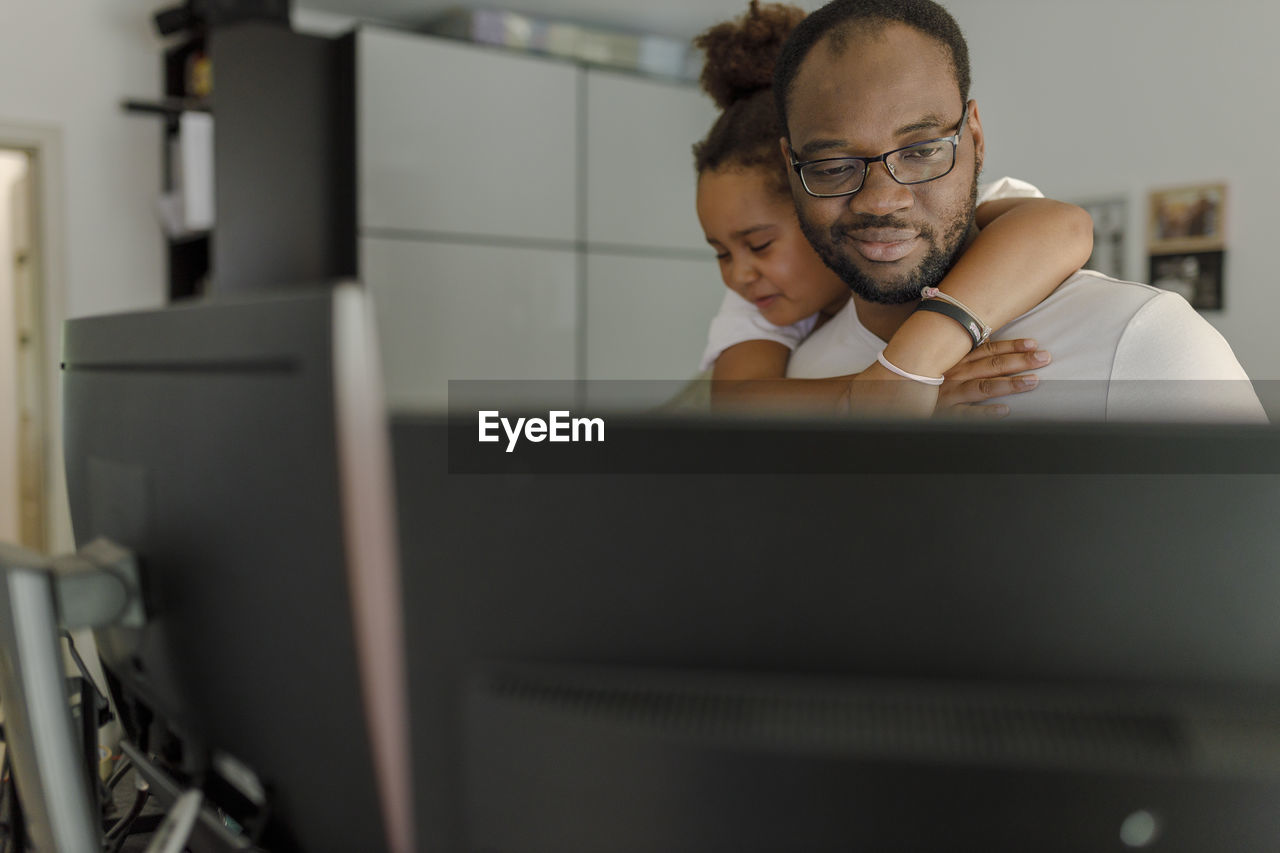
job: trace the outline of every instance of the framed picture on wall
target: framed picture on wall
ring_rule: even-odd
[[[1149,281],[1155,287],[1179,293],[1197,310],[1222,310],[1224,301],[1223,287],[1224,283],[1225,251],[1215,251],[1150,255]]]
[[[1226,184],[1216,183],[1152,191],[1150,196],[1149,233],[1148,238],[1149,250],[1152,255],[1206,252],[1225,249],[1224,225],[1226,194]]]

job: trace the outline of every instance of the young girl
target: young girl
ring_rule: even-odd
[[[1050,356],[1028,340],[989,342],[970,352],[974,340],[960,323],[943,314],[915,311],[886,344],[884,359],[905,373],[948,379],[939,387],[911,382],[877,362],[858,374],[823,380],[783,379],[791,349],[848,302],[851,291],[818,257],[800,230],[778,141],[782,134],[770,88],[774,62],[783,40],[806,14],[799,7],[753,2],[742,18],[714,26],[694,41],[706,54],[701,83],[723,112],[704,139],[694,146],[698,214],[709,244],[715,249],[725,284],[730,290],[711,326],[703,367],[713,366],[712,403],[716,406],[744,402],[800,400],[825,406],[864,408],[884,404],[897,414],[922,414],[1034,388],[1037,377],[1019,374],[1047,364]],[[1093,246],[1089,214],[1074,206],[1046,199],[1032,186],[1005,178],[981,189],[976,219],[981,231],[938,288],[995,329],[1029,310],[1086,261]],[[978,413],[1003,415],[1003,406],[985,406]]]

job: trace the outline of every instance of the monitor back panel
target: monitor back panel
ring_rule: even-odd
[[[281,849],[377,849],[381,835],[359,687],[342,541],[334,414],[331,296],[327,290],[305,295],[190,305],[154,312],[75,320],[68,325],[65,349],[66,459],[73,525],[78,545],[103,535],[138,553],[149,617],[145,628],[98,631],[99,651],[117,694],[128,737],[200,780],[217,773],[227,756],[255,773],[270,802],[269,841]]]

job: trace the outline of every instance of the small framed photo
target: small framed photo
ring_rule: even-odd
[[[1224,303],[1224,281],[1225,251],[1220,250],[1205,252],[1179,253],[1150,256],[1150,283],[1158,288],[1179,293],[1197,310],[1208,311],[1222,310]]]
[[[1216,183],[1153,191],[1150,196],[1149,237],[1149,252],[1154,255],[1181,253],[1200,253],[1225,249],[1224,219],[1226,203],[1226,184]]]
[[[1083,268],[1096,271],[1117,279],[1126,279],[1125,261],[1128,225],[1129,201],[1124,195],[1111,197],[1076,201],[1077,205],[1090,214],[1093,224],[1093,252]]]

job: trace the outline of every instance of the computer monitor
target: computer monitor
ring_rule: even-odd
[[[404,572],[418,830],[442,849],[498,853],[682,851],[1015,850],[1274,850],[1280,840],[1280,438],[1268,427],[1014,424],[902,424],[605,418],[604,442],[481,446],[474,410],[450,426],[431,416],[398,415],[392,425]]]
[[[278,296],[214,300],[137,313],[77,319],[67,323],[64,347],[65,457],[73,526],[78,545],[104,536],[137,555],[147,619],[142,629],[117,627],[96,631],[97,646],[131,754],[142,766],[155,794],[171,799],[184,788],[201,787],[207,796],[196,849],[238,849],[254,842],[269,850],[412,850],[403,656],[386,425],[367,302],[360,287],[347,284]]]
[[[395,489],[379,473],[383,412],[373,400],[344,405],[366,371],[344,369],[344,300],[363,306],[358,290],[293,299],[208,304],[71,324],[67,352],[68,471],[77,539],[106,535],[139,554],[150,621],[142,632],[100,631],[101,652],[128,735],[168,777],[272,805],[259,839],[266,850],[408,850],[497,853],[731,850],[1274,850],[1280,827],[1280,535],[1280,438],[1269,427],[880,423],[605,414],[602,444],[532,444],[533,456],[477,442],[476,414],[396,414],[389,422]],[[363,411],[363,438],[342,425]]]

